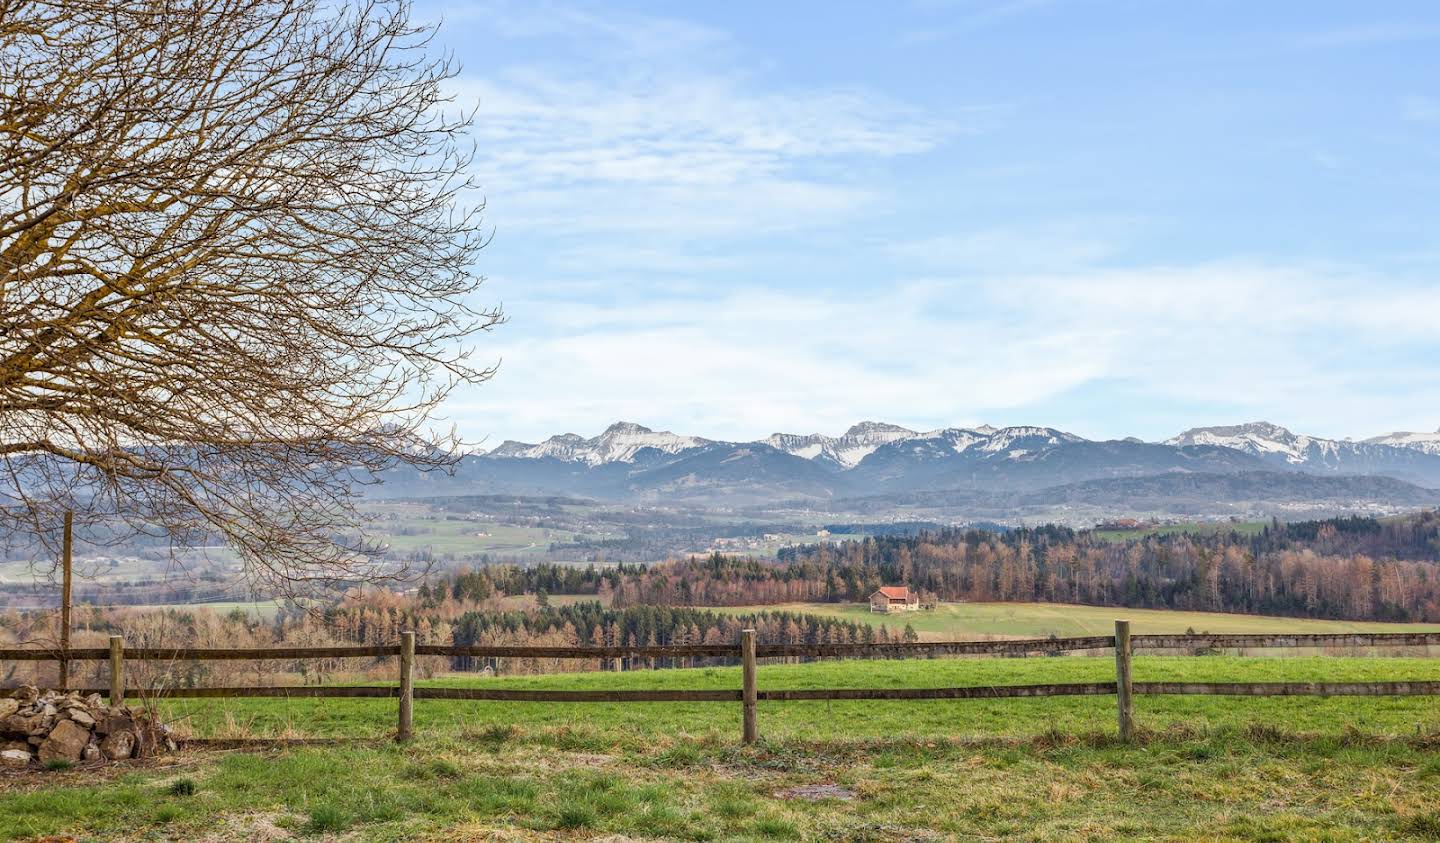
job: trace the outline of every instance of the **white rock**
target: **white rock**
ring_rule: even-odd
[[[32,761],[32,756],[27,752],[19,750],[7,749],[0,752],[0,767],[8,769],[23,769],[29,766]]]

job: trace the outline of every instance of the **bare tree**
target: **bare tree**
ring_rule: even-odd
[[[486,239],[466,175],[468,114],[448,114],[445,84],[456,69],[429,48],[433,30],[412,23],[404,0],[57,0],[0,0],[0,530],[45,530],[72,504],[97,517],[174,537],[221,537],[240,553],[248,571],[271,587],[377,573],[337,537],[356,522],[357,484],[398,463],[424,467],[447,465],[460,443],[435,432],[438,405],[455,386],[487,380],[493,369],[470,362],[472,338],[502,321],[500,312],[475,304],[475,260]]]

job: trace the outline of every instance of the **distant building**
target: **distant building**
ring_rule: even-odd
[[[1100,530],[1131,530],[1138,529],[1147,525],[1142,522],[1133,518],[1116,518],[1096,525],[1095,529]]]
[[[871,595],[869,599],[871,611],[877,613],[889,613],[915,611],[919,609],[919,600],[918,595],[906,586],[883,586]]]

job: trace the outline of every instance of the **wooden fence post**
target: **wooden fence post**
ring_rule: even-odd
[[[743,689],[742,695],[743,715],[743,743],[754,744],[758,738],[757,715],[757,702],[758,696],[756,676],[756,632],[752,628],[741,631],[741,646]]]
[[[110,657],[109,655],[110,680],[109,702],[112,707],[124,704],[125,689],[123,669],[124,649],[123,636],[113,635],[109,637]]]
[[[415,633],[411,631],[402,631],[401,636],[400,658],[399,721],[396,740],[403,742],[413,740],[413,678],[415,651]]]
[[[1132,691],[1133,691],[1131,662],[1132,652],[1129,620],[1115,620],[1116,687],[1118,711],[1118,726],[1120,740],[1129,744],[1134,734]]]
[[[59,663],[58,687],[62,690],[67,690],[69,686],[70,662],[69,658],[71,617],[72,586],[73,526],[73,511],[67,510],[64,514],[62,540],[62,582],[60,644],[61,655]]]

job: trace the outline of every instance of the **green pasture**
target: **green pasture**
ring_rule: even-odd
[[[1055,729],[1076,734],[1111,727],[1115,703],[1112,697],[1056,697],[1032,699],[916,701],[762,702],[761,723],[767,737],[809,741],[876,739],[902,734],[911,738],[1031,737]],[[738,734],[740,705],[721,703],[570,704],[416,700],[416,731],[434,733],[507,724],[533,729],[578,729],[594,732],[602,741],[646,742],[658,733],[733,738]],[[1114,663],[1111,657],[1068,656],[1019,658],[949,658],[897,660],[832,660],[801,664],[760,664],[758,685],[762,689],[939,687],[1113,681]],[[1348,727],[1390,734],[1409,734],[1432,723],[1440,730],[1440,704],[1429,698],[1301,697],[1248,698],[1158,696],[1142,698],[1136,705],[1140,724],[1159,730],[1185,725],[1230,728],[1265,722],[1292,729],[1335,732]],[[239,699],[231,700],[175,700],[165,703],[170,722],[197,736],[379,737],[394,732],[395,702],[387,700],[313,699]],[[1134,681],[1209,681],[1214,682],[1440,680],[1440,659],[1303,656],[1285,657],[1188,656],[1136,656]],[[463,673],[418,683],[423,686],[590,690],[599,689],[720,689],[741,687],[737,666],[481,678]]]
[[[760,703],[760,744],[740,746],[738,703],[529,704],[416,700],[416,742],[393,744],[394,700],[215,700],[167,702],[165,712],[192,733],[231,737],[334,737],[340,743],[237,751],[188,750],[153,766],[46,771],[0,777],[0,839],[27,840],[66,834],[78,840],[670,840],[737,841],[1147,840],[1346,841],[1440,838],[1440,706],[1436,699],[1141,697],[1135,701],[1141,739],[1131,746],[1115,741],[1113,696],[1007,700]],[[1114,668],[1108,656],[761,664],[760,687],[892,687],[1108,680]],[[1282,659],[1140,656],[1135,679],[1255,680],[1440,678],[1440,661],[1312,656]],[[724,667],[505,678],[445,677],[426,684],[528,688],[734,688],[739,671]]]
[[[981,636],[1030,637],[1065,637],[1110,634],[1116,618],[1130,619],[1133,634],[1158,634],[1187,632],[1234,633],[1302,632],[1307,633],[1440,631],[1440,625],[1318,620],[1267,616],[1037,603],[942,603],[933,610],[890,614],[871,613],[868,604],[792,603],[779,605],[718,608],[714,611],[744,614],[780,610],[825,616],[894,629],[910,624],[924,640],[966,639]]]
[[[1251,536],[1259,534],[1269,525],[1268,521],[1233,522],[1219,521],[1217,522],[1198,522],[1140,527],[1132,529],[1096,529],[1091,531],[1091,535],[1100,540],[1112,542],[1122,542],[1154,535],[1170,535],[1183,533],[1224,534],[1234,533],[1244,536]]]

